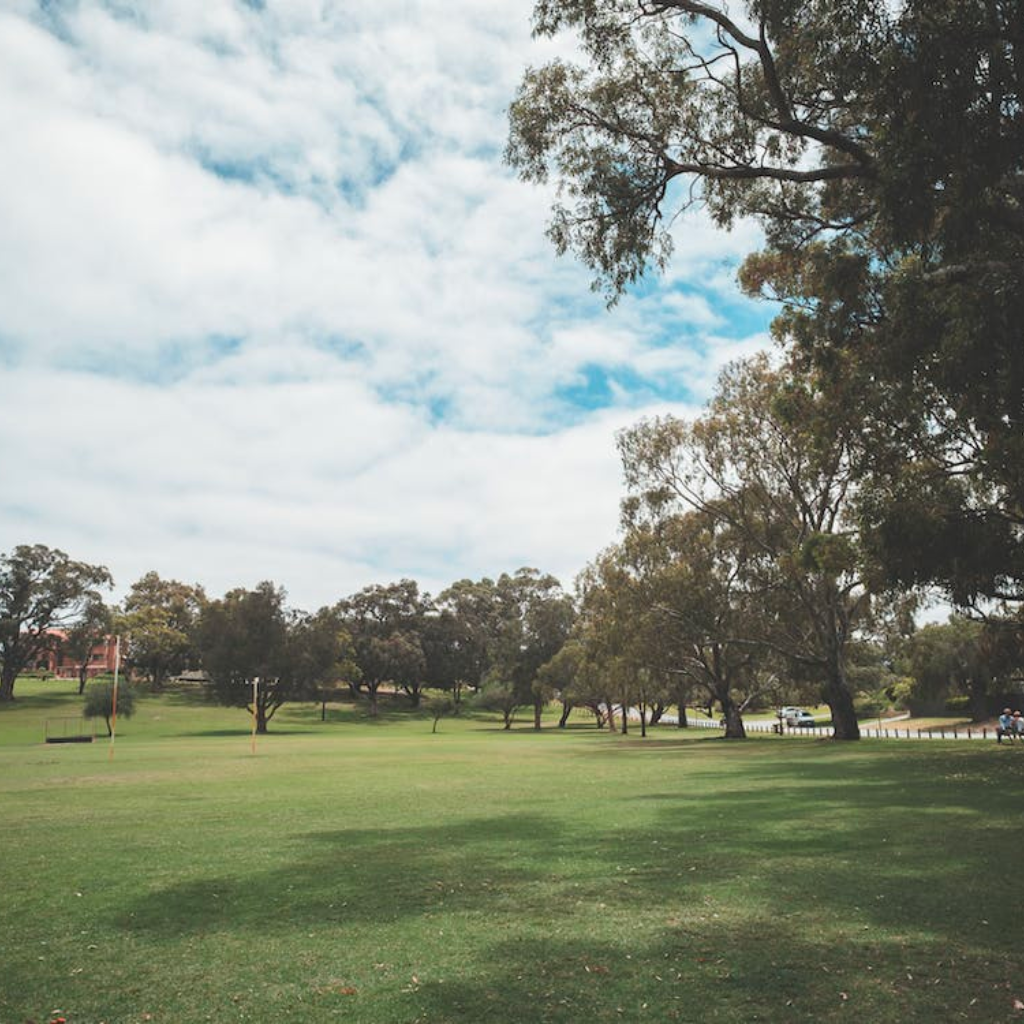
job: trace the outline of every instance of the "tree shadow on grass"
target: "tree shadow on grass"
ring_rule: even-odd
[[[117,919],[130,932],[169,936],[246,929],[269,932],[327,924],[407,922],[438,913],[493,916],[512,927],[527,910],[541,921],[575,914],[581,900],[605,900],[611,892],[638,908],[684,908],[710,901],[739,902],[758,918],[784,916],[798,910],[893,931],[914,927],[939,939],[971,936],[985,943],[993,933],[1017,934],[1018,912],[1012,901],[992,903],[992,884],[1019,855],[1019,833],[1005,817],[993,817],[1002,806],[1007,790],[991,789],[990,764],[976,758],[952,765],[938,754],[902,765],[903,775],[893,773],[893,764],[850,757],[767,760],[756,770],[707,792],[699,770],[692,772],[685,790],[665,788],[602,798],[605,826],[558,813],[514,813],[416,827],[327,829],[293,834],[290,853],[272,866],[179,881],[146,895]],[[641,807],[643,825],[629,825]],[[935,836],[946,837],[943,849],[936,849]]]
[[[1014,965],[1006,956],[996,962],[981,953],[935,940],[924,940],[911,954],[897,938],[865,940],[841,926],[827,936],[810,933],[798,922],[761,917],[740,924],[706,919],[681,926],[667,923],[655,939],[585,940],[526,935],[492,941],[457,977],[420,979],[420,984],[405,991],[402,1019],[447,1024],[487,1021],[495,1024],[645,1021],[849,1021],[851,1017],[880,1024],[910,1020],[1010,1020],[1014,1013],[1007,983]]]

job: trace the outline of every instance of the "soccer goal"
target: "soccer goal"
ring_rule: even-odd
[[[90,743],[94,741],[95,735],[92,723],[80,716],[75,717],[65,717],[49,718],[45,720],[45,743]]]

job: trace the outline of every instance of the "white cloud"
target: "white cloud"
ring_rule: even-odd
[[[28,540],[63,545],[74,555],[111,563],[123,585],[150,568],[220,588],[269,576],[287,584],[300,604],[330,599],[374,580],[414,573],[435,589],[456,576],[500,572],[525,562],[570,575],[614,533],[619,489],[613,430],[652,405],[705,397],[722,362],[765,342],[731,280],[738,256],[757,242],[750,224],[724,235],[695,213],[676,224],[677,253],[667,280],[607,312],[587,287],[589,274],[569,259],[556,260],[544,235],[550,191],[520,184],[500,162],[506,104],[526,63],[539,63],[560,44],[530,40],[527,7],[470,1],[270,2],[262,12],[228,0],[107,5],[84,0],[45,17],[30,3],[0,13],[0,222],[0,346],[12,399],[0,406],[0,442],[7,478],[20,482],[0,505],[0,551]],[[605,390],[589,394],[595,370]]]

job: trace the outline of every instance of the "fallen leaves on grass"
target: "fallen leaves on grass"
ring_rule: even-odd
[[[327,984],[316,989],[317,995],[336,995],[351,996],[357,994],[357,988],[341,981],[332,981]]]

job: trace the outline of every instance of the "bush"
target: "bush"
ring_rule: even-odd
[[[863,695],[855,699],[855,709],[858,717],[879,717],[891,708],[889,695],[883,690]]]
[[[111,682],[95,682],[87,686],[84,697],[85,701],[83,716],[88,719],[100,717],[105,719],[108,737],[112,734],[111,723],[113,712],[113,698],[114,688]],[[134,714],[135,694],[131,685],[120,685],[117,694],[117,713],[119,717],[129,718]]]
[[[424,703],[425,709],[433,719],[432,733],[436,732],[439,719],[443,717],[453,717],[459,713],[459,705],[450,694],[430,696]]]

